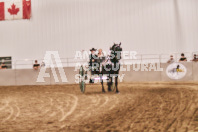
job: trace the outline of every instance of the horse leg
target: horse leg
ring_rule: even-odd
[[[112,77],[109,76],[108,85],[108,90],[109,92],[113,90],[111,88],[112,84]]]
[[[105,93],[104,85],[103,84],[103,80],[101,81],[102,87],[102,92]]]
[[[118,77],[116,75],[115,80],[116,93],[119,93],[118,86]]]
[[[101,74],[100,79],[102,87],[102,92],[105,93],[105,91],[103,83],[102,75]]]

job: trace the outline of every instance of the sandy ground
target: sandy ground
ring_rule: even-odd
[[[165,83],[137,83],[133,84],[119,84],[120,95],[111,92],[101,93],[101,86],[96,84],[91,85],[87,85],[85,94],[81,93],[78,85],[41,86],[27,86],[5,87],[0,87],[0,132],[7,132],[11,131],[16,132],[53,132],[60,131],[64,132],[73,131],[109,131],[149,132],[198,132],[198,85],[191,83],[181,83],[177,84]]]

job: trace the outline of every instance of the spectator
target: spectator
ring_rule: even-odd
[[[181,55],[181,57],[179,61],[180,62],[187,61],[187,59],[184,54],[183,52]]]
[[[39,65],[37,60],[35,60],[35,64],[33,65],[33,69],[36,70],[38,70],[40,67],[40,63]]]
[[[8,68],[7,65],[6,66],[4,62],[3,62],[0,67],[2,67],[0,69],[7,69]]]
[[[171,56],[170,54],[170,59],[166,62],[169,63],[174,63],[175,61],[172,54]]]
[[[194,54],[194,57],[191,61],[197,62],[198,60],[197,56],[198,55]]]

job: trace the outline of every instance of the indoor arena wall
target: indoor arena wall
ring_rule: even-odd
[[[137,51],[138,54],[171,54],[177,52],[189,52],[198,51],[198,36],[197,38],[198,30],[198,0],[55,0],[32,0],[32,16],[30,20],[1,21],[0,24],[0,40],[1,45],[0,56],[12,56],[13,62],[16,60],[27,59],[43,59],[45,55],[46,51],[58,51],[61,58],[74,58],[76,51],[88,50],[93,47],[98,49],[100,48],[108,52],[109,48],[114,42],[117,43],[122,42],[123,50]]]
[[[42,82],[38,83],[37,80],[39,74],[39,70],[27,69],[17,69],[9,70],[11,69],[5,70],[0,70],[0,76],[1,74],[0,83],[1,86],[5,86],[10,85],[10,86],[15,85],[47,85],[66,84],[76,84],[76,80],[75,75],[79,73],[79,71],[75,71],[75,67],[65,67],[64,69],[68,82],[62,82],[61,77],[57,68],[55,68],[56,73],[58,77],[59,82],[55,82],[55,81],[54,77],[50,68],[46,69],[46,73],[50,73],[50,77],[46,77],[44,78],[45,82]],[[186,63],[181,63],[186,67],[187,71],[185,77],[179,80],[173,80],[168,77],[166,73],[166,69],[168,65],[169,64],[161,63],[161,68],[165,69],[162,71],[133,71],[135,70],[126,71],[122,71],[121,70],[120,75],[125,74],[123,81],[128,83],[133,82],[183,82],[198,81],[198,63],[194,62],[184,62]],[[132,65],[131,68],[132,69]]]

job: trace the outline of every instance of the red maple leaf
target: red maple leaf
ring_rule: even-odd
[[[8,8],[8,12],[12,15],[17,15],[18,11],[19,13],[19,8],[16,8],[16,5],[13,3],[11,7],[12,8]]]

